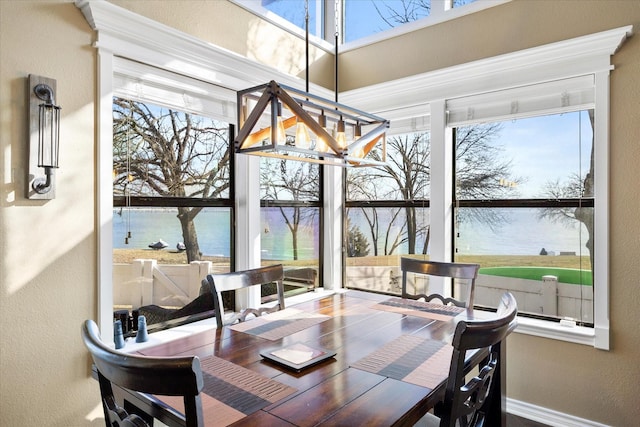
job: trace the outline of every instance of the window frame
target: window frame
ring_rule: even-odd
[[[120,196],[112,194],[112,208],[133,208],[150,207],[171,208],[188,207],[223,208],[228,209],[230,215],[229,228],[229,267],[233,271],[235,264],[235,249],[234,205],[235,196],[233,142],[235,130],[235,117],[231,118],[225,111],[228,97],[224,90],[218,89],[208,84],[142,64],[132,62],[120,57],[114,59],[114,73],[117,77],[112,87],[114,97],[133,101],[190,114],[211,118],[222,123],[228,123],[227,137],[229,141],[228,148],[230,152],[229,163],[229,187],[227,197],[214,198],[206,197],[143,195]],[[149,331],[156,331],[203,319],[200,314],[186,318],[180,318],[161,324],[149,324]],[[108,220],[113,222],[113,214]]]
[[[611,57],[632,32],[632,25],[606,31],[378,84],[374,92],[366,87],[342,93],[341,101],[393,120],[411,119],[416,108],[430,109],[432,152],[430,215],[432,224],[451,224],[451,167],[451,130],[447,128],[446,100],[475,93],[588,74],[595,75],[596,124],[594,137],[596,164],[595,238],[599,246],[594,268],[595,300],[593,329],[569,328],[547,322],[520,321],[517,332],[552,338],[609,349],[609,219],[608,215],[609,99],[609,73],[613,68]],[[236,91],[274,79],[288,85],[302,87],[300,80],[226,51],[196,38],[107,2],[87,0],[76,3],[97,35],[97,99],[96,104],[97,236],[98,322],[104,339],[109,342],[113,336],[112,309],[112,161],[112,104],[115,57],[124,57],[182,74],[188,69],[191,77]],[[251,156],[238,156],[235,163],[237,222],[236,266],[243,269],[260,263],[259,251],[245,243],[259,237],[260,224],[250,220],[259,214],[259,159]],[[334,217],[332,212],[343,211],[341,170],[328,167],[323,178],[324,189],[333,195],[323,201],[327,224],[323,232],[326,240],[323,269],[326,287],[341,283],[341,217]],[[431,237],[433,259],[449,260],[451,256],[451,227],[434,227]],[[332,94],[319,88],[318,95],[330,98]]]

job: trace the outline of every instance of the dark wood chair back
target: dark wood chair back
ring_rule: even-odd
[[[440,416],[440,427],[467,426],[482,426],[486,417],[494,410],[491,405],[497,403],[495,399],[503,399],[493,391],[499,380],[503,394],[506,380],[505,352],[503,342],[516,326],[517,304],[512,294],[506,292],[501,299],[496,317],[490,320],[480,321],[460,321],[456,328],[452,344],[454,348],[451,361],[449,378],[446,386],[445,397],[438,415]],[[465,381],[465,362],[467,350],[475,350],[482,349],[488,352],[488,356],[478,364],[477,370],[478,374],[469,381]],[[467,372],[471,368],[466,366]]]
[[[138,356],[124,353],[112,349],[101,341],[98,328],[94,321],[86,320],[82,327],[82,338],[93,359],[97,372],[105,417],[106,427],[139,426],[148,426],[143,418],[136,414],[130,414],[116,403],[113,391],[113,385],[129,390],[157,395],[174,396],[184,396],[185,422],[186,427],[203,427],[202,407],[200,393],[203,387],[203,378],[198,356],[163,358]]]
[[[218,327],[231,324],[237,321],[243,322],[249,314],[257,316],[285,309],[284,294],[284,287],[283,283],[284,273],[283,266],[279,264],[277,265],[267,266],[249,270],[220,274],[210,274],[203,280],[203,284],[208,283],[214,298],[214,308]],[[277,300],[277,304],[269,307],[246,308],[239,313],[235,313],[229,318],[225,318],[225,309],[222,294],[222,292],[243,289],[260,285],[276,283]]]
[[[468,308],[473,307],[473,303],[475,288],[475,283],[480,266],[476,264],[452,263],[431,261],[404,257],[401,260],[402,282],[402,298],[415,299],[423,298],[427,301],[431,301],[435,299],[440,300],[444,305],[452,304],[456,306]],[[445,277],[453,279],[464,280],[468,282],[464,287],[466,290],[460,299],[455,299],[451,297],[445,297],[437,293],[409,293],[407,290],[407,278],[409,273],[411,273],[429,276]]]

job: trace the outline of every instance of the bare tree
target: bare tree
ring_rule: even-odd
[[[428,196],[428,191],[430,179],[430,165],[429,160],[430,154],[429,133],[415,133],[414,134],[392,137],[387,141],[388,159],[386,166],[378,167],[368,174],[369,178],[368,182],[376,188],[386,190],[386,200],[426,200]],[[416,214],[416,208],[412,206],[404,208],[405,222],[396,236],[391,236],[390,227],[397,218],[401,211],[393,212],[386,231],[385,246],[385,253],[390,254],[402,244],[407,243],[409,253],[416,253],[416,242],[419,237],[425,236],[426,226],[419,226]]]
[[[228,194],[230,181],[229,160],[230,153],[229,144],[228,124],[178,111],[120,98],[114,98],[113,107],[113,141],[114,195],[130,194],[135,197],[218,198]],[[201,256],[194,219],[203,208],[179,206],[177,216],[180,221],[188,262],[199,260]]]
[[[418,20],[429,15],[431,7],[429,0],[402,0],[394,7],[384,1],[371,1],[379,16],[391,29],[398,25]]]
[[[349,172],[347,185],[350,199],[371,200],[403,200],[415,202],[429,199],[428,191],[430,184],[430,142],[428,133],[417,133],[389,138],[387,150],[388,162],[386,166]],[[491,144],[502,128],[498,123],[456,128],[456,160],[457,198],[498,198],[514,192],[514,187],[505,187],[500,184],[500,178],[506,178],[515,183],[521,183],[523,179],[512,176],[510,160],[500,160],[501,148]],[[422,241],[421,253],[427,253],[430,231],[429,224],[421,225],[417,218],[416,205],[404,207],[404,225],[400,227],[396,236],[391,231],[391,224],[399,219],[399,210],[392,212],[390,221],[385,231],[385,254],[390,254],[402,244],[407,243],[408,253],[417,253],[417,243]],[[467,209],[460,220],[479,221],[493,227],[505,220],[493,210]],[[362,208],[369,226],[375,250],[380,236],[378,213],[372,208]]]
[[[430,177],[428,160],[430,152],[429,137],[428,133],[415,133],[415,134],[393,137],[388,139],[388,165],[367,170],[358,170],[349,173],[348,188],[350,199],[361,198],[365,200],[426,200],[428,196],[429,181]],[[386,224],[384,235],[384,249],[385,255],[393,253],[402,244],[407,244],[409,253],[416,253],[416,242],[425,238],[428,225],[420,225],[416,215],[416,207],[408,206],[402,209],[398,208],[388,208],[390,217]],[[374,250],[377,256],[378,242],[381,235],[379,228],[380,224],[378,208],[361,208],[368,223],[374,246]],[[403,218],[404,222],[393,232],[395,223]],[[426,242],[422,248],[426,251]],[[404,213],[404,218],[399,214]]]
[[[289,200],[295,202],[301,202],[319,199],[319,169],[317,164],[295,161],[289,161],[281,159],[264,159],[261,163],[261,199],[266,200]],[[285,208],[279,205],[279,210],[292,236],[293,256],[294,261],[299,258],[298,241],[300,225],[309,220],[316,214],[316,209],[305,208],[296,203],[292,203],[292,207]]]
[[[360,207],[359,209],[364,217],[373,246],[373,256],[379,256],[381,246],[380,243],[383,237],[388,238],[391,234],[395,220],[400,212],[400,208],[390,208],[380,209],[376,207]],[[347,180],[347,184],[348,198],[352,200],[384,200],[390,197],[388,188],[384,190],[385,185],[372,185],[371,176],[368,174],[374,170],[371,169],[367,171],[357,169],[349,172]],[[391,245],[386,241],[382,241],[383,251],[386,256],[390,247],[394,249],[396,245]],[[385,213],[390,216],[391,220],[380,220],[380,216],[386,216]],[[380,230],[382,226],[386,229],[384,231]],[[347,210],[347,216],[349,219],[349,210]],[[358,228],[355,224],[353,228]]]
[[[503,127],[498,123],[477,125],[455,128],[456,194],[456,199],[497,199],[511,197],[517,192],[517,186],[525,181],[522,177],[514,176],[511,171],[511,161],[502,156],[503,148],[492,143]],[[478,222],[488,226],[492,229],[508,220],[497,209],[483,209],[469,208],[458,212],[458,222]],[[501,181],[508,180],[514,186],[504,186]]]

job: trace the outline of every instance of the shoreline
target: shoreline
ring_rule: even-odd
[[[567,268],[584,269],[591,269],[589,256],[567,255],[462,255],[457,258],[457,262],[470,263],[477,263],[484,267],[525,266],[533,266]],[[160,264],[173,264],[182,265],[187,264],[187,257],[185,252],[179,252],[175,250],[131,249],[113,249],[113,264],[130,263],[136,259],[155,259]],[[421,257],[421,255],[393,255],[357,257],[347,258],[347,267],[368,266],[380,266],[399,265],[399,258],[405,256],[412,256]],[[318,263],[316,259],[294,260],[262,260],[266,264],[282,263],[288,266],[306,266],[315,267]],[[210,261],[214,264],[229,264],[229,257],[203,255],[200,261]]]

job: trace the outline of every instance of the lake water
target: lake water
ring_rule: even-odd
[[[566,252],[589,256],[588,251],[585,246],[588,236],[586,227],[575,219],[571,224],[564,224],[547,220],[539,220],[537,215],[538,209],[513,208],[504,210],[506,221],[495,226],[493,230],[488,226],[483,224],[462,223],[459,227],[459,236],[457,242],[458,254],[467,255],[471,254],[484,255],[539,255],[543,248],[550,255]]]
[[[181,228],[176,209],[142,208],[129,209],[123,208],[121,212],[120,208],[114,209],[113,222],[113,248],[118,249],[146,249],[148,245],[161,239],[168,244],[167,250],[175,250],[177,243],[183,241]],[[205,208],[194,218],[200,250],[204,255],[229,257],[231,251],[230,220],[230,210],[225,208]],[[262,237],[261,242],[263,259],[293,260],[292,247],[292,236],[277,208],[262,209],[261,216]],[[319,245],[312,226],[301,224],[298,236],[298,259],[308,259],[317,258]],[[124,243],[129,229],[132,236]],[[317,221],[317,217],[310,220]]]
[[[465,223],[460,225],[457,243],[459,255],[496,255],[538,255],[543,247],[550,255],[565,252],[588,255],[584,245],[588,237],[585,226],[576,222],[570,227],[557,223],[537,220],[536,209],[511,209],[504,213],[508,221],[496,225],[493,230],[488,225]],[[183,240],[176,209],[138,208],[134,209],[114,209],[113,224],[114,239],[113,248],[148,248],[148,245],[161,239],[168,243],[168,250],[175,249],[178,242]],[[196,217],[195,222],[201,253],[211,256],[230,256],[231,245],[229,232],[230,210],[223,208],[205,208]],[[263,230],[261,242],[264,259],[293,260],[291,233],[277,208],[262,209],[260,222]],[[309,217],[298,233],[298,249],[299,259],[311,259],[317,257],[319,245],[312,223],[317,223],[317,217]],[[367,236],[368,225],[362,214],[352,211],[350,215],[352,225],[356,225]],[[402,244],[396,253],[406,253],[406,244]],[[128,243],[124,243],[128,230],[132,231]],[[381,242],[379,254],[384,253]]]

